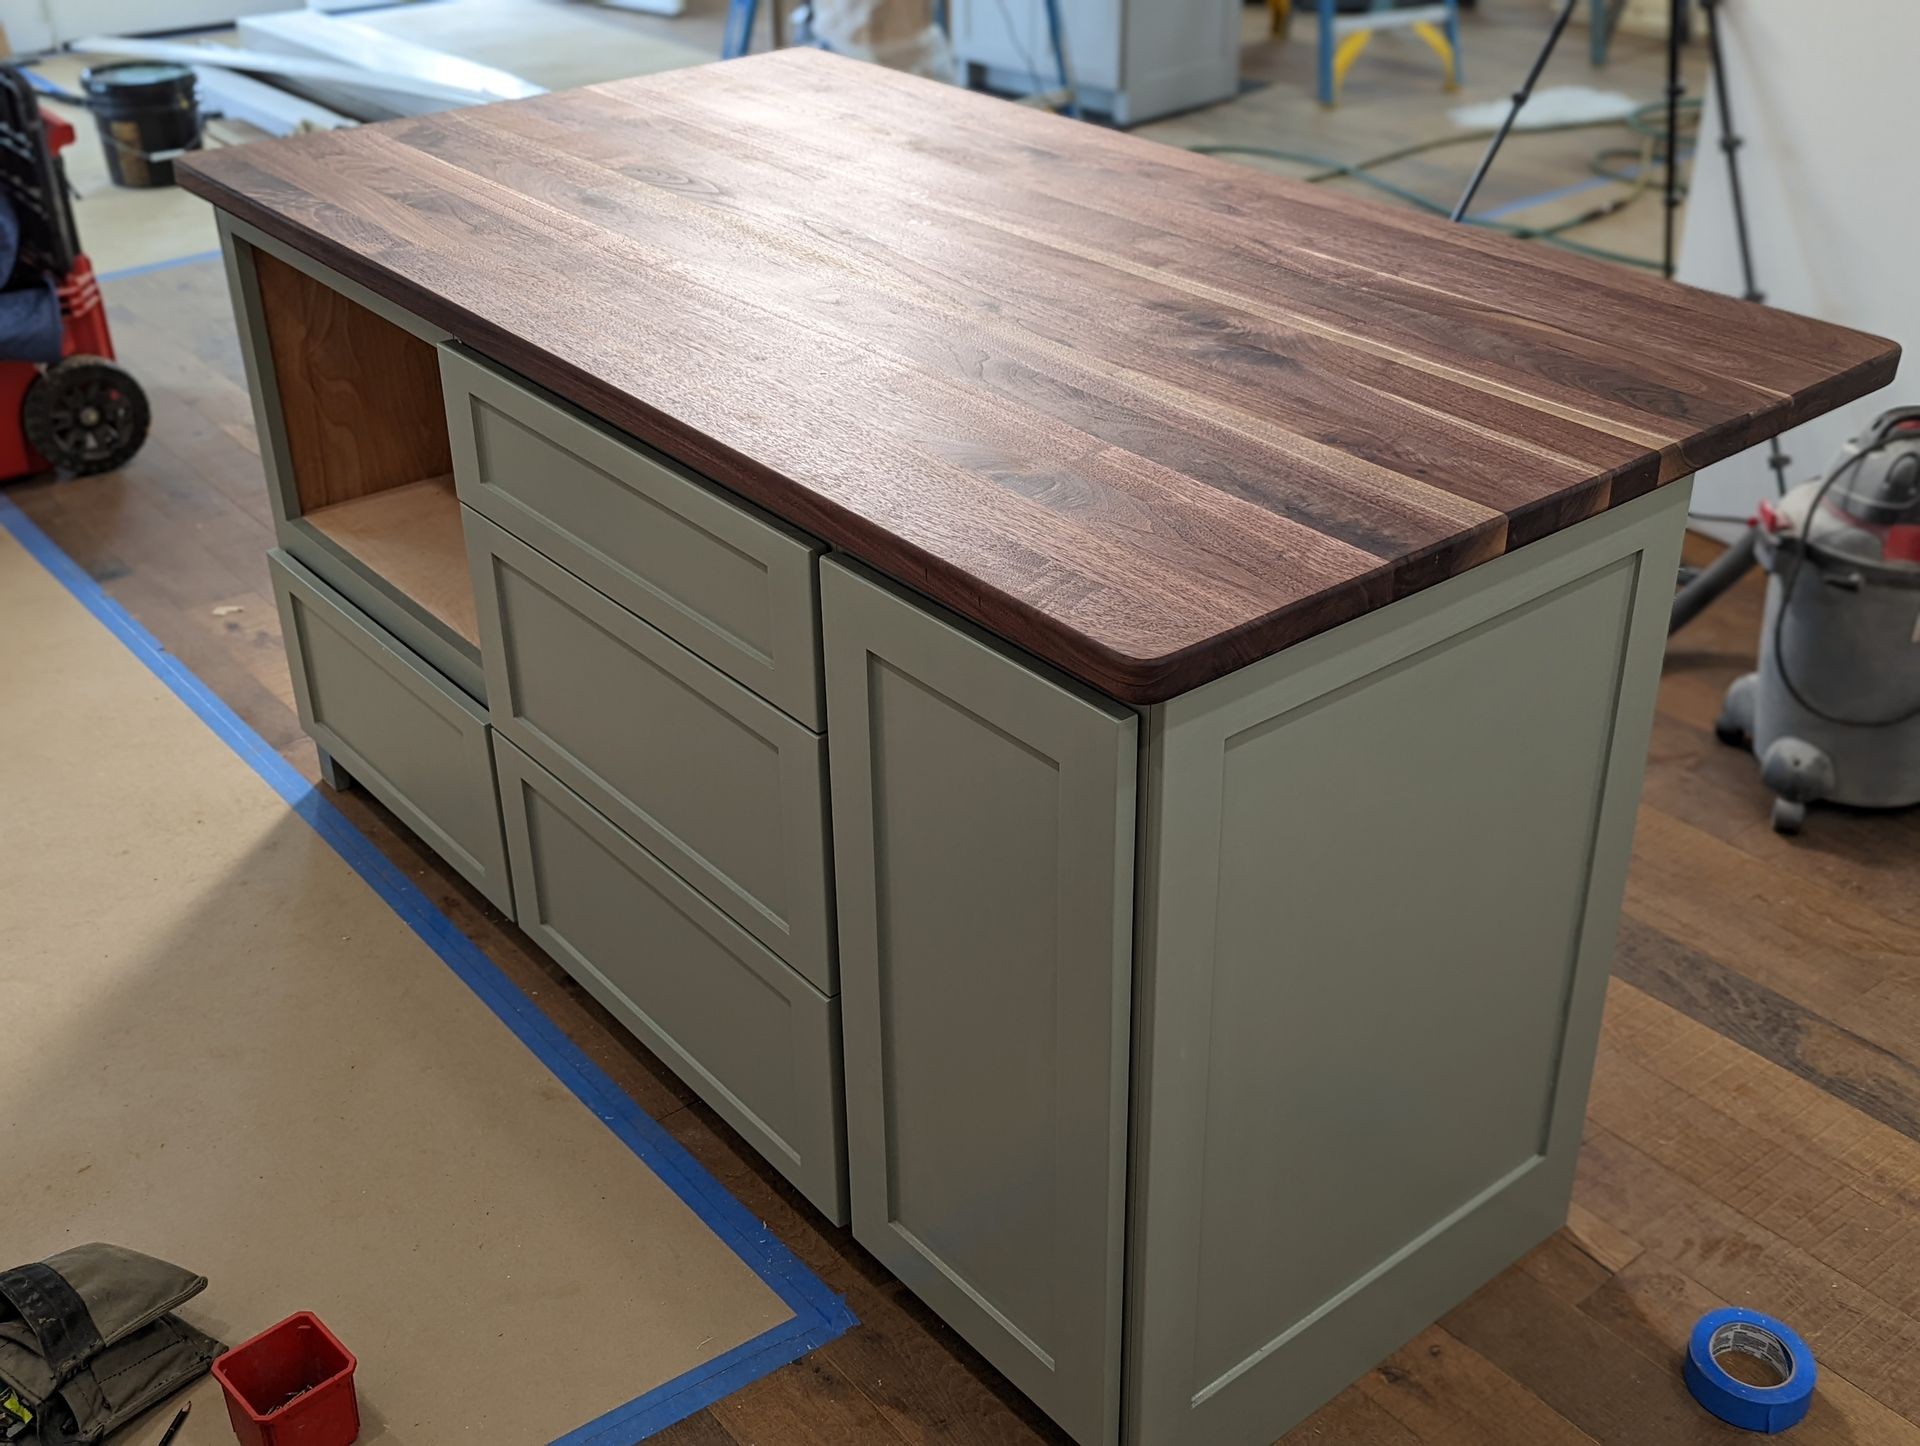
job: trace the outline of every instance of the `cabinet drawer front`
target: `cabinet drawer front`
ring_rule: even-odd
[[[853,1234],[1082,1445],[1107,1446],[1118,1438],[1137,732],[1134,716],[1059,683],[832,558],[822,565],[835,843],[840,909]]]
[[[496,734],[495,742],[521,926],[834,1221],[846,1219],[838,1007],[685,884],[678,876],[530,758]]]
[[[309,734],[499,908],[513,913],[486,716],[468,697],[292,558],[276,550],[268,556],[301,720]]]
[[[799,724],[508,533],[469,512],[467,522],[494,725],[822,990],[837,992],[831,937],[822,740]]]
[[[440,351],[458,494],[468,503],[811,728],[822,727],[815,564],[821,545],[719,491],[567,405],[450,345]]]

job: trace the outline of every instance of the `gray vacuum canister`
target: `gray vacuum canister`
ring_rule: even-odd
[[[1717,730],[1723,740],[1750,745],[1776,798],[1772,822],[1782,832],[1798,831],[1810,802],[1822,801],[1874,809],[1920,804],[1920,406],[1887,412],[1846,448],[1823,480],[1799,486],[1776,504],[1763,504],[1756,525],[1757,554],[1770,575],[1757,670],[1736,680],[1727,695]]]

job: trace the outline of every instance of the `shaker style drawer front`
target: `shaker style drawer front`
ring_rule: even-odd
[[[269,554],[269,567],[285,638],[300,717],[307,733],[499,908],[513,913],[486,715],[467,696],[297,562],[277,550]]]
[[[674,873],[526,755],[496,733],[495,741],[521,926],[834,1221],[846,1220],[838,1003],[822,994],[691,889]]]
[[[460,498],[807,726],[822,727],[815,562],[821,545],[714,488],[562,402],[453,346],[442,346],[440,367]]]
[[[820,989],[836,993],[822,739],[511,535],[469,511],[467,520],[493,724]]]

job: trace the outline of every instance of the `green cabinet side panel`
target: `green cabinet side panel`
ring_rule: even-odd
[[[514,912],[486,716],[467,696],[294,559],[276,550],[269,555],[270,577],[278,603],[300,719],[325,754],[331,755],[505,913]]]
[[[1117,1439],[1137,738],[1136,715],[1043,673],[848,564],[829,558],[821,567],[846,1038],[850,1172],[855,1236],[1084,1446]]]
[[[833,1221],[846,1223],[846,1205],[838,1006],[687,886],[678,876],[528,756],[496,733],[495,744],[521,926]]]
[[[1131,1266],[1129,1440],[1143,1446],[1264,1446],[1564,1221],[1622,892],[1688,487],[1679,483],[1159,707],[1150,718]]]
[[[822,727],[815,564],[820,545],[553,397],[454,345],[441,348],[441,371],[460,498],[812,729]]]
[[[835,993],[823,739],[541,554],[469,509],[464,509],[493,724],[822,990]]]

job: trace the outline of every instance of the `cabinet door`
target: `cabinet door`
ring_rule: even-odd
[[[851,1185],[855,1236],[1084,1446],[1117,1436],[1137,744],[1134,714],[1013,658],[998,645],[833,558],[821,567],[831,785],[840,922]]]

